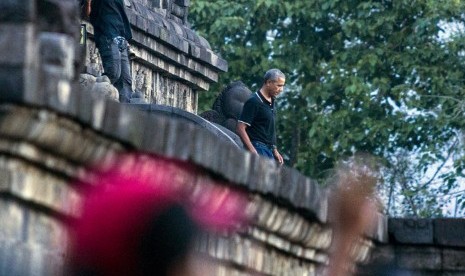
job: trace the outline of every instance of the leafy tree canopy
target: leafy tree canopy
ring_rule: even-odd
[[[194,29],[207,38],[213,48],[229,62],[229,72],[222,75],[219,84],[211,89],[215,91],[234,80],[240,79],[254,90],[260,86],[262,76],[267,69],[277,67],[286,73],[288,86],[279,100],[279,121],[278,132],[281,151],[285,154],[288,165],[295,167],[310,177],[322,180],[339,159],[359,151],[371,153],[381,159],[388,183],[384,191],[388,201],[397,200],[404,204],[403,213],[421,216],[441,215],[444,202],[437,195],[446,195],[458,186],[458,178],[462,177],[465,164],[463,152],[462,131],[464,127],[465,93],[465,40],[463,34],[465,2],[457,0],[389,0],[368,1],[312,0],[301,1],[255,0],[192,0],[190,12],[190,21]],[[209,109],[214,93],[200,95],[200,108]],[[416,161],[408,162],[409,157]]]

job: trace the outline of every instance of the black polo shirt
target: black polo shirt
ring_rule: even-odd
[[[276,145],[275,124],[274,97],[271,102],[267,101],[259,91],[258,91],[249,99],[245,102],[239,121],[245,123],[247,126],[246,131],[251,141],[256,141],[264,143],[268,145]]]
[[[92,0],[91,8],[90,21],[94,28],[94,33],[96,41],[102,38],[106,38],[109,40],[113,39],[114,37],[121,36],[125,38],[129,41],[132,39],[132,34],[129,21],[125,11],[123,0]]]

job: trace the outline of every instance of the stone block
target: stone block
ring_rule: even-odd
[[[275,195],[286,199],[290,200],[291,194],[294,195],[296,194],[298,188],[296,184],[297,177],[298,175],[296,170],[292,168],[284,166],[280,169],[279,179],[274,188],[275,188],[273,192]]]
[[[139,15],[137,15],[136,18],[136,22],[135,22],[137,27],[141,30],[145,32],[148,30],[148,23],[146,19]]]
[[[222,161],[218,159],[218,153],[220,150],[220,143],[218,143],[218,137],[211,133],[203,129],[199,129],[196,133],[194,140],[194,149],[192,158],[194,162],[198,164],[206,167],[211,168],[216,166],[216,162]]]
[[[102,128],[101,128],[106,134],[110,135],[115,138],[119,138],[117,132],[120,119],[120,117],[126,117],[121,113],[127,113],[122,111],[121,103],[120,105],[119,103],[112,101],[105,101],[105,105],[102,123]]]
[[[160,28],[160,26],[152,23],[153,24],[149,24],[148,29],[149,30],[147,30],[149,34],[155,37],[160,37],[161,33]]]
[[[188,123],[178,120],[169,120],[166,130],[167,137],[166,142],[164,154],[169,157],[174,157],[178,159],[184,160],[188,160],[189,157],[193,155],[193,144],[194,138],[198,129],[192,124]]]
[[[12,22],[16,23],[21,22],[29,22],[33,21],[36,16],[36,0],[2,0],[0,3],[0,22]]]
[[[321,192],[322,188],[317,185],[317,183],[309,178],[305,177],[302,184],[301,185],[303,186],[302,195],[304,199],[302,208],[303,207],[311,210],[315,210],[320,207],[320,205],[321,197],[325,194]]]
[[[250,189],[264,193],[268,192],[272,192],[277,182],[277,168],[275,160],[268,159],[262,156],[256,155],[252,155],[251,164],[248,174],[249,174],[249,181],[248,185]]]
[[[9,171],[8,183],[1,183],[1,192],[8,194],[21,199],[55,211],[59,213],[75,216],[80,203],[80,195],[68,185],[66,180],[51,173],[48,173],[25,162],[13,159],[7,159],[0,164],[1,171]],[[15,207],[10,204],[10,208],[14,208],[7,214],[14,213]]]
[[[397,262],[400,267],[410,269],[435,270],[437,271],[441,269],[442,265],[442,257],[441,250],[437,248],[431,247],[409,246],[400,246],[396,248],[396,254]]]
[[[205,62],[209,64],[212,64],[212,52],[205,48],[201,48],[200,53],[200,59]]]
[[[66,231],[65,225],[61,223],[55,218],[29,209],[25,209],[26,207],[24,207],[25,222],[23,230],[27,235],[27,239],[25,240],[28,244],[40,247],[49,250],[54,250],[63,252],[67,241],[65,237]]]
[[[290,193],[289,198],[295,205],[297,207],[301,208],[305,208],[306,206],[306,202],[310,199],[306,197],[307,188],[308,189],[310,193],[310,180],[302,174],[299,172],[297,172],[297,175],[296,182],[293,184],[297,186],[293,193]],[[313,210],[309,209],[313,212],[317,210]],[[319,198],[313,200],[319,200]]]
[[[148,118],[145,125],[146,131],[143,138],[141,149],[146,150],[153,153],[161,154],[164,152],[164,148],[166,139],[166,131],[168,123],[168,118],[157,114],[149,114]]]
[[[8,65],[30,67],[35,61],[36,63],[37,47],[34,36],[35,28],[30,24],[0,24],[0,66]]]
[[[137,148],[141,147],[145,132],[148,118],[149,117],[148,113],[139,111],[126,105],[121,105],[121,111],[119,121],[118,119],[117,134],[118,138],[129,143]]]
[[[183,7],[187,7],[190,6],[190,0],[174,0],[174,3]]]
[[[71,80],[74,76],[75,43],[73,37],[63,34],[43,32],[39,35],[40,49],[40,54],[42,66],[43,69],[47,75],[53,75],[65,80]]]
[[[75,108],[77,112],[76,116],[78,120],[87,125],[91,125],[92,117],[93,103],[91,94],[86,91],[74,91],[77,95],[77,99]]]
[[[189,43],[189,54],[195,58],[201,59],[200,58],[200,47],[199,47],[193,43]]]
[[[445,219],[434,219],[434,240],[436,244],[447,246],[465,247],[465,219],[449,219],[443,218]]]
[[[0,274],[1,275],[18,276],[31,275],[30,267],[31,261],[32,252],[26,245],[21,242],[10,240],[6,240],[3,245],[5,249],[4,248],[5,255],[0,256]]]
[[[72,91],[71,85],[69,81],[58,78],[55,76],[50,75],[43,78],[44,82],[41,84],[45,85],[38,90],[45,91],[47,101],[47,105],[54,110],[63,113],[68,113],[73,105],[72,101],[76,99],[76,97]]]
[[[391,246],[385,245],[383,246],[377,246],[372,250],[369,261],[369,265],[380,265],[389,264],[395,262],[395,251],[393,247]]]
[[[251,159],[251,153],[238,148],[236,146],[225,144],[224,146],[227,153],[226,160],[227,160],[224,164],[224,168],[223,173],[225,177],[231,181],[241,185],[245,185],[248,181],[250,171],[249,170]]]
[[[275,161],[258,155],[258,159],[257,170],[255,171],[256,177],[256,187],[257,191],[264,193],[272,193],[273,189],[278,183],[278,169],[277,165]]]
[[[22,232],[23,220],[24,218],[22,208],[15,202],[11,200],[0,198],[0,219],[1,223],[0,232],[0,240],[23,240],[23,230]],[[0,179],[0,193],[8,192],[9,183],[4,183],[4,181]],[[4,171],[4,169],[1,170]],[[4,173],[1,174],[4,175]]]
[[[456,271],[462,271],[465,275],[465,250],[449,249],[443,249],[443,269],[447,270]]]
[[[105,111],[107,104],[109,104],[113,106],[114,102],[111,102],[101,95],[97,95],[91,94],[91,108],[90,123],[93,128],[97,130],[101,130],[103,126],[104,117],[105,115]]]
[[[391,242],[403,244],[433,244],[433,221],[430,219],[411,219],[391,218],[388,222],[388,231],[391,238]]]
[[[31,103],[35,105],[39,104],[43,104],[45,100],[45,96],[43,91],[37,91],[37,70],[25,68],[20,66],[9,66],[5,65],[0,67],[0,102],[27,103]]]
[[[388,217],[380,213],[376,213],[375,223],[372,228],[367,231],[366,235],[371,238],[379,242],[384,243],[388,243],[389,241],[388,226]]]

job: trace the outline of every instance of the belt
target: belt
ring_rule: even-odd
[[[122,36],[118,36],[113,38],[113,42],[116,43],[118,47],[120,52],[121,52],[127,49],[128,48],[128,44],[127,40],[123,37]]]
[[[254,143],[259,145],[264,146],[270,149],[271,150],[275,149],[276,148],[275,146],[271,144],[267,144],[259,141],[252,141],[252,144],[254,144]]]

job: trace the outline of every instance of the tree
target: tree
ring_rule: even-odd
[[[414,194],[417,198],[426,197],[423,204],[412,205],[415,200],[405,200],[404,213],[419,216],[440,215],[442,202],[430,201],[434,189],[445,195],[458,186],[458,178],[462,177],[465,164],[462,139],[465,86],[465,60],[463,27],[465,2],[456,0],[398,0],[362,1],[318,0],[296,1],[260,0],[214,1],[197,0],[192,2],[190,17],[193,28],[208,39],[213,48],[229,61],[229,73],[221,75],[219,84],[211,90],[220,91],[220,87],[239,78],[253,89],[258,87],[265,70],[274,67],[282,69],[287,75],[288,88],[279,100],[278,141],[289,165],[316,179],[323,180],[338,160],[359,151],[367,152],[379,157],[389,178],[390,185],[396,186],[390,196],[395,197]],[[399,154],[416,158],[418,162],[408,163],[401,175],[395,161]],[[200,106],[212,103],[208,96],[200,95]],[[457,26],[458,32],[443,32],[444,27]],[[418,180],[407,185],[402,174]],[[431,169],[441,168],[428,179]]]

